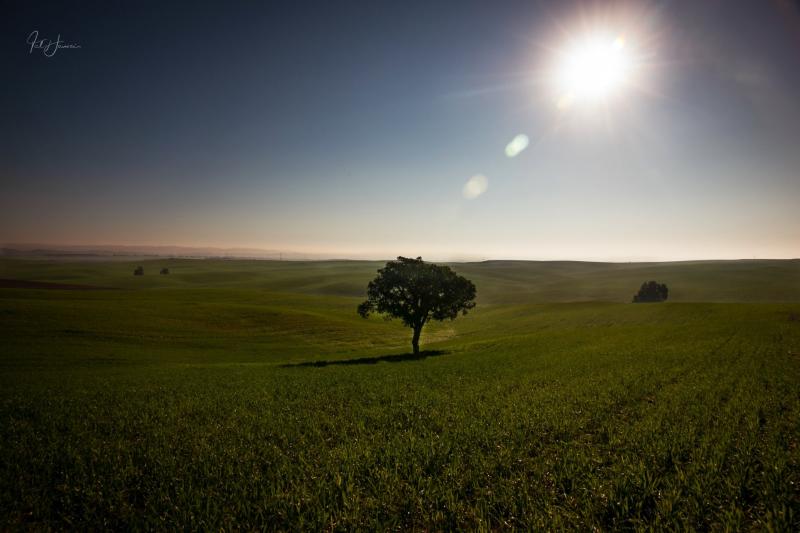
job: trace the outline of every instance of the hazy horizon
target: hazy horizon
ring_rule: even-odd
[[[171,246],[260,249],[329,257],[386,258],[404,255],[440,260],[518,259],[607,261],[789,258],[800,257],[800,8],[796,2],[561,2],[554,4],[513,1],[498,3],[333,2],[310,9],[291,4],[232,4],[228,8],[60,3],[17,5],[4,22],[0,59],[7,83],[0,93],[0,144],[0,242],[66,245]],[[48,57],[35,42],[57,36],[69,46]],[[599,38],[609,50],[575,55],[576,43]]]
[[[14,250],[21,253],[38,251],[63,252],[70,254],[118,254],[124,256],[185,257],[215,257],[235,259],[281,259],[289,261],[340,260],[373,261],[391,260],[400,255],[408,257],[418,257],[418,253],[408,253],[388,252],[384,254],[323,252],[316,250],[288,249],[270,249],[254,247],[190,246],[162,244],[150,245],[78,244],[18,243],[0,243],[0,249]],[[563,256],[489,256],[430,253],[421,256],[426,260],[441,262],[520,261],[528,261],[557,262],[561,261],[622,263],[631,262],[688,262],[699,261],[798,260],[800,257],[713,257],[703,256],[668,259],[642,256],[619,257]]]

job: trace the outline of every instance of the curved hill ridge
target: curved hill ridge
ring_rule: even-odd
[[[671,301],[734,302],[800,302],[800,259],[786,260],[688,261],[684,262],[612,263],[566,261],[490,261],[475,263],[450,263],[455,270],[473,280],[478,288],[479,303],[514,303],[592,301],[628,302],[643,281],[654,280],[668,284]],[[130,262],[111,261],[59,262],[44,260],[0,259],[0,278],[52,284],[130,289],[187,288],[253,288],[281,292],[356,297],[362,296],[367,283],[384,263],[376,261],[293,261],[163,259]],[[134,267],[144,266],[145,276],[132,276]],[[171,273],[165,276],[157,274],[162,267],[168,267]]]

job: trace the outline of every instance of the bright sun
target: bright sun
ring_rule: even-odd
[[[606,101],[622,89],[630,80],[632,63],[624,36],[614,38],[603,35],[595,35],[573,43],[561,56],[555,78],[558,94],[558,107],[562,109],[570,108],[573,104]]]

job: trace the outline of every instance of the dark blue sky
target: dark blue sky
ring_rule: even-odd
[[[3,2],[0,104],[0,242],[33,242],[57,244],[163,244],[270,248],[359,257],[390,257],[401,253],[442,258],[477,257],[588,258],[797,257],[800,253],[800,10],[794,2],[343,2],[204,3],[106,2],[32,2]],[[569,41],[595,29],[626,37],[626,50],[637,62],[628,87],[593,109],[557,109],[549,79]],[[26,43],[34,30],[41,37],[81,45],[48,56]],[[512,159],[503,150],[517,133],[529,136],[530,146]],[[489,186],[474,198],[464,192],[465,183],[480,174]]]

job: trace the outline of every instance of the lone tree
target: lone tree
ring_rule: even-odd
[[[666,301],[668,297],[668,287],[664,284],[660,284],[655,281],[650,281],[642,284],[642,285],[639,291],[633,298],[633,303],[658,302]]]
[[[415,355],[419,353],[419,339],[423,327],[430,319],[441,321],[447,319],[454,320],[460,313],[464,315],[475,306],[476,287],[470,280],[458,275],[448,267],[424,262],[421,257],[415,258],[398,257],[396,261],[389,261],[384,268],[378,270],[378,276],[367,285],[367,300],[358,306],[358,314],[366,319],[370,313],[385,314],[387,320],[394,318],[401,319],[405,325],[413,329],[412,346]]]

